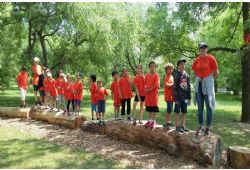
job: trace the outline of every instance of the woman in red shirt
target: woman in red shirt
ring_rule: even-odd
[[[196,135],[208,135],[210,132],[210,128],[212,120],[212,116],[213,110],[215,105],[212,106],[211,102],[215,104],[214,79],[218,77],[219,73],[217,62],[214,56],[207,54],[207,50],[208,46],[204,43],[200,43],[199,46],[200,54],[194,61],[192,68],[196,76],[196,99],[198,106],[198,118],[199,124],[200,126],[196,132]],[[204,101],[206,105],[207,115],[206,129],[204,130],[203,124],[204,120]],[[206,87],[210,87],[209,89]],[[205,86],[206,88],[203,87]]]

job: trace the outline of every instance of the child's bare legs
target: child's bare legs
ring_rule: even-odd
[[[140,104],[140,111],[139,120],[143,120],[142,119],[144,108],[144,102],[141,101]]]
[[[136,119],[136,107],[138,102],[135,101],[133,104],[133,119]]]
[[[151,120],[154,121],[156,120],[156,114],[157,113],[153,112],[151,114]]]
[[[181,116],[181,118],[182,126],[185,127],[186,119],[186,113],[182,113]]]
[[[177,128],[179,125],[180,114],[179,113],[175,113],[175,124]]]
[[[166,113],[165,117],[165,121],[166,123],[170,123],[171,121],[171,113]]]

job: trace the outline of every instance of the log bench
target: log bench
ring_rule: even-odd
[[[81,128],[82,130],[94,133],[98,133],[102,135],[106,135],[116,139],[128,141],[134,143],[145,144],[149,146],[165,150],[169,154],[177,156],[182,156],[189,159],[196,161],[201,164],[205,164],[216,165],[221,160],[222,152],[222,142],[221,137],[215,134],[211,134],[208,136],[196,136],[194,131],[189,132],[185,133],[179,133],[172,129],[168,130],[159,125],[153,129],[147,128],[142,125],[137,124],[136,126],[132,125],[132,121],[106,121],[104,126],[100,126],[93,122],[86,121],[82,124]]]
[[[33,119],[50,123],[56,125],[63,126],[68,128],[75,129],[80,128],[81,124],[88,119],[86,117],[81,115],[77,116],[71,116],[63,115],[63,112],[54,112],[56,111],[51,112],[47,110],[43,109],[42,109],[39,107],[26,108],[10,107],[0,107],[0,117],[19,118],[29,118]]]

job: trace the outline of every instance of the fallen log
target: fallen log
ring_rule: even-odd
[[[30,108],[26,108],[12,107],[0,107],[0,117],[18,118],[29,118],[29,114],[31,109]]]
[[[86,117],[82,115],[74,116],[73,115],[71,116],[63,115],[63,113],[62,111],[60,112],[53,111],[51,112],[47,110],[42,109],[37,107],[33,107],[32,109],[31,107],[30,115],[31,119],[40,120],[38,121],[43,121],[56,125],[63,126],[68,128],[75,129],[80,128],[81,124],[85,121],[88,119]]]
[[[227,151],[227,164],[230,168],[245,169],[249,169],[250,167],[250,148],[243,147],[237,146],[230,146]]]
[[[131,121],[106,121],[106,126],[99,126],[95,123],[87,122],[82,124],[81,129],[85,131],[102,134],[121,140],[125,140],[134,143],[146,144],[152,147],[163,149],[168,153],[172,155],[178,156],[182,156],[186,158],[194,160],[201,164],[208,164],[213,165],[217,164],[221,160],[222,148],[222,144],[221,137],[215,134],[211,134],[208,136],[196,136],[194,131],[186,133],[179,133],[172,129],[168,130],[159,125],[153,129],[146,128],[142,125],[138,125],[134,126]]]

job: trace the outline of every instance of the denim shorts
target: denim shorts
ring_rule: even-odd
[[[167,113],[171,113],[173,110],[173,102],[167,102]]]
[[[97,112],[97,104],[93,103],[91,103],[91,111],[94,112],[92,111]]]
[[[98,103],[98,113],[105,113],[105,101],[103,100],[99,100]]]
[[[81,100],[75,99],[74,102],[75,107],[76,106],[80,106],[81,104]]]
[[[180,101],[180,103],[179,101],[177,105],[175,102],[175,106],[174,111],[176,113],[187,113],[187,103],[184,101]]]

